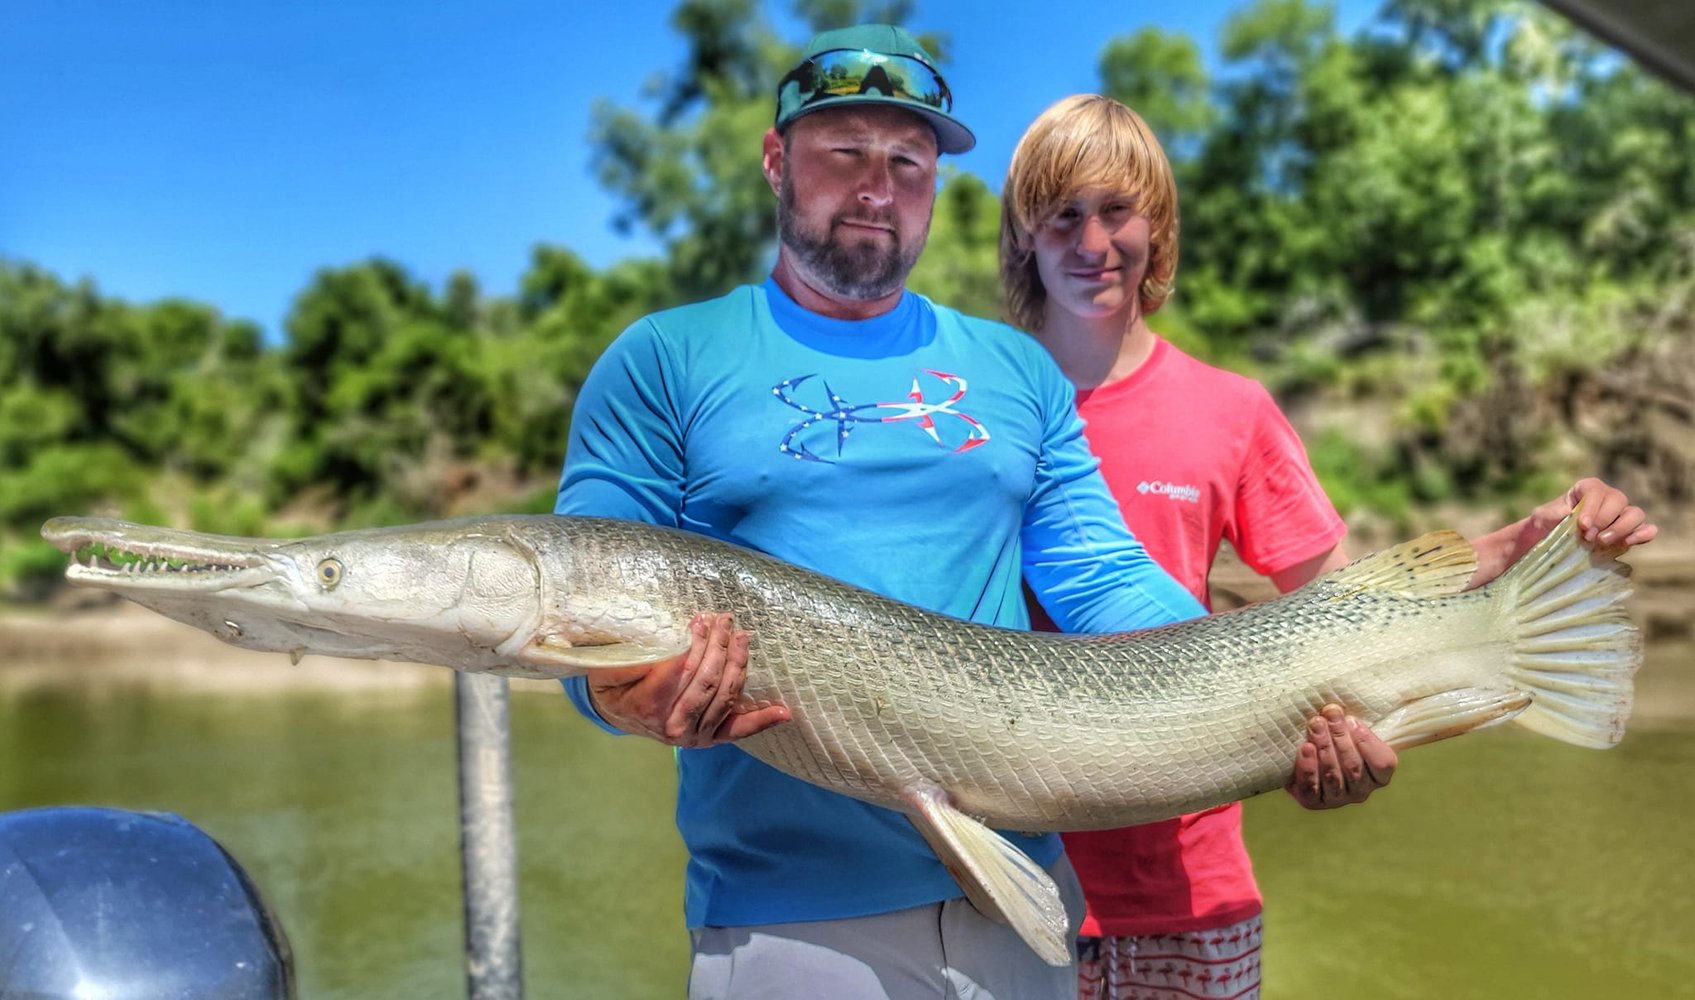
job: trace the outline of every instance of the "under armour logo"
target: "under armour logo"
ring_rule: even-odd
[[[790,428],[779,443],[779,450],[800,460],[833,464],[833,459],[822,457],[807,445],[802,436],[815,425],[829,423],[835,426],[835,458],[841,458],[850,434],[859,425],[913,423],[941,448],[949,447],[938,428],[937,417],[952,418],[963,426],[965,438],[949,452],[955,454],[971,450],[991,440],[989,432],[978,420],[954,408],[967,392],[967,382],[963,377],[926,368],[923,373],[941,380],[953,392],[941,401],[927,401],[919,378],[914,378],[906,400],[857,404],[850,403],[831,389],[827,382],[822,383],[827,405],[820,407],[810,406],[795,399],[794,394],[817,373],[786,379],[772,389],[774,396],[785,404],[807,415],[805,419]]]

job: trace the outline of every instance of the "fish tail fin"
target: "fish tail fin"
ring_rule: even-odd
[[[1593,748],[1608,748],[1620,742],[1633,705],[1633,677],[1642,660],[1641,637],[1624,610],[1630,566],[1616,561],[1622,547],[1591,549],[1582,544],[1575,510],[1490,586],[1508,590],[1514,640],[1507,676],[1513,687],[1531,696],[1529,704],[1511,720],[1531,730],[1571,744]]]

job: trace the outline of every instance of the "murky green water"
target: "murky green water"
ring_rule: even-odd
[[[1662,717],[1607,753],[1578,750],[1511,729],[1480,734],[1407,754],[1394,788],[1367,807],[1309,815],[1276,794],[1248,803],[1248,832],[1268,901],[1267,995],[1274,998],[1341,991],[1359,998],[1659,997],[1695,994],[1695,796],[1695,720]],[[94,804],[176,812],[212,833],[244,863],[271,900],[294,943],[302,999],[463,996],[451,691],[446,687],[395,695],[162,695],[107,687],[8,694],[0,685],[0,811],[52,804]],[[561,696],[525,692],[513,698],[526,979],[532,998],[674,997],[682,994],[687,948],[680,918],[681,852],[670,823],[672,776],[669,752],[645,741],[607,738],[580,720]],[[1684,643],[1652,651],[1646,671],[1689,672],[1692,649]]]
[[[302,999],[463,997],[464,981],[452,692],[447,686],[401,695],[169,696],[133,691],[45,691],[0,697],[0,811],[52,804],[91,804],[175,812],[217,837],[251,872],[291,936]],[[531,997],[675,997],[686,973],[687,943],[680,926],[680,875],[684,856],[671,824],[672,770],[669,750],[647,741],[609,738],[578,718],[562,695],[519,694],[513,704],[526,977]]]

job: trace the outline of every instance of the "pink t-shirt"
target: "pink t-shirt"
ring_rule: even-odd
[[[1131,529],[1156,561],[1209,607],[1207,576],[1221,539],[1228,539],[1248,566],[1267,576],[1330,550],[1347,529],[1318,483],[1299,438],[1267,391],[1254,380],[1203,364],[1158,337],[1149,359],[1126,379],[1077,394],[1088,440]],[[1084,886],[1089,911],[1081,933],[1092,936],[1145,935],[1222,927],[1259,913],[1261,900],[1242,838],[1240,803],[1172,820],[1117,830],[1065,834],[1063,841]]]

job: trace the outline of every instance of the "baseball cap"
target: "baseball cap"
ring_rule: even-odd
[[[924,117],[936,133],[940,153],[963,153],[975,147],[975,135],[951,114],[952,97],[930,54],[906,31],[894,25],[868,24],[823,32],[813,38],[804,51],[800,62],[778,85],[775,127],[781,131],[795,120],[814,111],[853,104],[878,104],[908,109]]]

